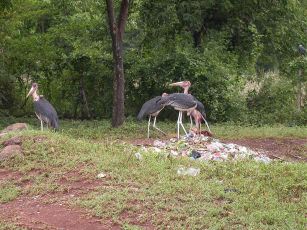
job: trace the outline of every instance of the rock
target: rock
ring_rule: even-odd
[[[143,159],[142,155],[138,152],[136,154],[135,152],[135,157],[139,160],[141,161]]]
[[[1,133],[7,133],[13,131],[18,131],[16,130],[20,131],[28,128],[27,124],[25,123],[17,123],[10,125],[5,128],[5,129],[0,132]]]
[[[20,137],[15,137],[11,138],[3,142],[2,143],[3,146],[16,145],[21,145],[22,143],[22,141]]]
[[[13,157],[17,155],[22,155],[22,151],[21,146],[17,145],[9,145],[7,146],[3,149],[2,150],[0,153],[0,161],[1,161],[12,158]]]
[[[105,178],[107,175],[104,173],[102,172],[98,174],[97,177],[98,178]]]

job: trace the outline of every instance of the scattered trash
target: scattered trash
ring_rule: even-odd
[[[187,168],[183,167],[179,167],[177,170],[177,174],[180,175],[184,175],[195,176],[199,174],[200,173],[200,169],[198,168],[191,168],[193,167]]]
[[[138,152],[136,154],[135,152],[135,157],[139,160],[141,161],[143,159],[142,155]]]
[[[160,153],[164,153],[171,156],[178,157],[185,156],[189,157],[193,160],[204,161],[225,161],[230,160],[253,159],[256,161],[262,162],[266,164],[271,162],[272,160],[263,153],[265,152],[256,152],[244,146],[239,145],[232,143],[224,143],[219,140],[209,136],[205,135],[197,135],[191,131],[188,137],[184,136],[180,139],[172,138],[168,140],[158,140],[154,141],[153,147],[147,147],[143,146],[140,151],[152,151]],[[135,155],[137,159],[141,160],[142,158],[141,153],[136,153]]]
[[[194,150],[192,150],[191,157],[195,159],[196,159],[201,157],[201,153]]]
[[[153,144],[154,147],[159,147],[157,148],[162,147],[163,147],[167,144],[159,140],[155,140]]]
[[[98,174],[97,177],[97,178],[101,179],[99,178],[105,178],[107,175],[104,173],[102,172]]]

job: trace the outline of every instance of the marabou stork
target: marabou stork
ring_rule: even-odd
[[[165,93],[161,96],[157,96],[147,101],[143,104],[141,109],[137,116],[138,121],[139,120],[143,119],[144,116],[148,116],[149,114],[148,127],[148,133],[147,137],[149,138],[149,134],[151,121],[151,117],[154,117],[153,127],[165,135],[166,135],[164,132],[157,127],[156,126],[156,118],[160,112],[165,106],[158,103],[161,99],[163,95],[164,96],[168,94],[166,94]]]
[[[47,127],[51,126],[53,129],[57,130],[59,127],[58,115],[54,108],[42,95],[38,95],[37,92],[38,88],[38,84],[37,83],[33,83],[31,88],[27,96],[27,98],[32,95],[33,100],[35,113],[41,123],[41,129],[43,132],[43,122],[47,123]]]
[[[299,53],[304,56],[306,55],[306,50],[303,46],[303,45],[300,44],[298,48]]]
[[[196,127],[199,132],[201,131],[201,121],[203,120],[205,123],[207,127],[209,132],[211,133],[211,131],[207,122],[205,118],[206,118],[206,115],[204,105],[187,91],[190,89],[191,83],[190,81],[181,81],[179,82],[178,82],[170,84],[170,86],[179,86],[183,88],[184,90],[184,94],[188,94],[192,96],[197,103],[198,104],[198,108],[200,108],[200,110],[194,109],[190,114],[191,127],[192,129],[193,122],[191,116],[194,118],[195,123]],[[203,112],[200,112],[201,111]]]
[[[167,95],[162,95],[162,97],[158,102],[158,104],[164,106],[168,106],[168,105],[179,111],[179,113],[177,123],[177,136],[179,140],[180,124],[183,129],[186,135],[187,135],[187,133],[182,123],[182,114],[183,112],[187,112],[188,116],[190,116],[190,114],[193,110],[197,109],[198,110],[202,113],[204,112],[199,104],[192,95],[181,93],[175,93]]]

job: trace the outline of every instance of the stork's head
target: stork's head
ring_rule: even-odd
[[[169,95],[167,93],[163,93],[162,96],[163,97],[165,97]]]
[[[179,86],[183,88],[189,88],[191,86],[191,82],[189,81],[182,81],[178,82],[170,84],[170,86]]]
[[[34,94],[34,92],[35,94],[38,88],[38,84],[36,83],[32,83],[32,86],[30,90],[27,95],[27,97],[28,97]]]

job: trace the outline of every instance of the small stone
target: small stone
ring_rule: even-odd
[[[142,155],[138,152],[136,154],[135,152],[135,157],[139,160],[141,161],[143,159]]]
[[[102,172],[98,174],[97,177],[98,178],[105,178],[107,175],[104,173]]]
[[[12,158],[17,155],[22,155],[22,151],[21,146],[17,145],[9,145],[7,146],[3,149],[2,150],[0,153],[0,161],[5,160]]]

